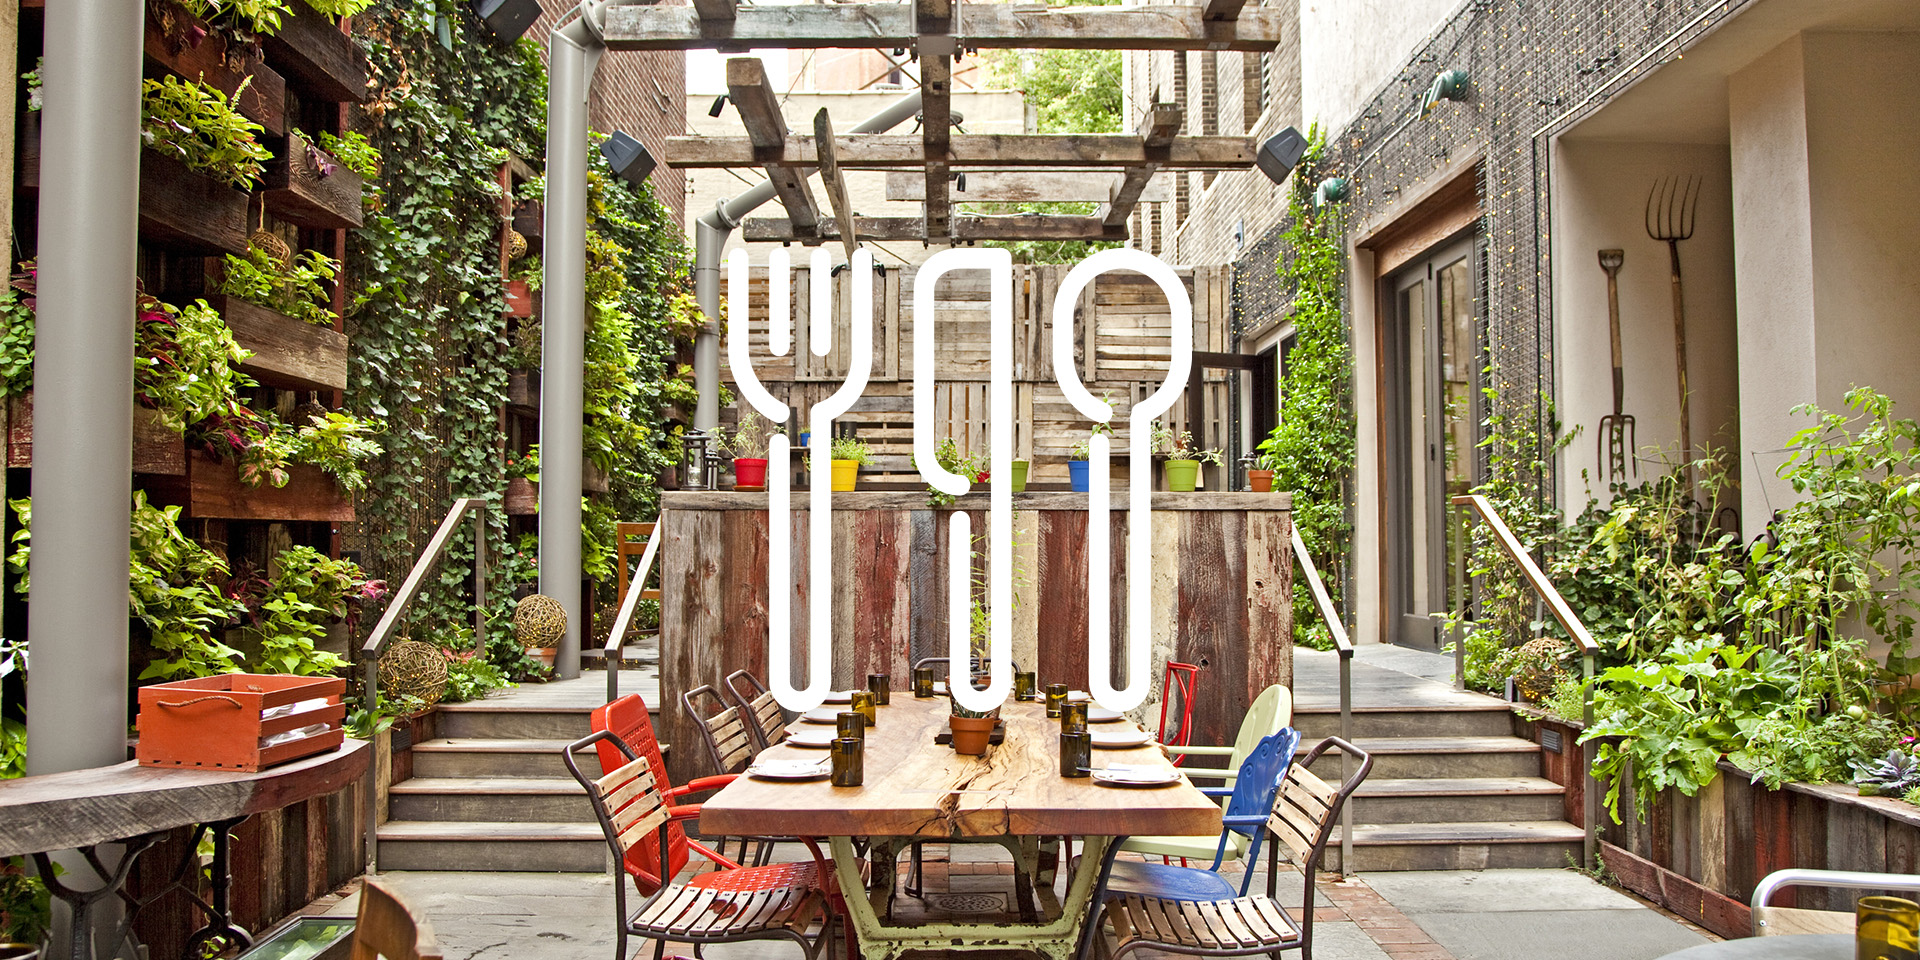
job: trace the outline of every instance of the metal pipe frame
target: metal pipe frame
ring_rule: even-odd
[[[1354,648],[1343,621],[1330,596],[1297,527],[1290,527],[1290,542],[1295,559],[1308,586],[1315,610],[1332,637],[1339,660],[1340,738],[1346,742],[1352,742],[1352,663]],[[1341,811],[1341,871],[1344,876],[1354,873],[1353,863],[1352,820],[1354,803],[1346,802]],[[1342,751],[1342,779],[1351,776],[1350,758]]]

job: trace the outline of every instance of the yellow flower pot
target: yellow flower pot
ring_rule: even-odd
[[[835,492],[845,492],[855,490],[860,463],[858,461],[834,459],[831,463],[832,476],[831,485],[831,490]]]

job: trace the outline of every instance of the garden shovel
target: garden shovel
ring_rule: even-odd
[[[1597,455],[1603,453],[1606,461],[1609,481],[1626,478],[1630,468],[1637,477],[1637,463],[1630,454],[1636,445],[1635,423],[1633,417],[1623,414],[1623,360],[1617,282],[1617,275],[1624,261],[1624,251],[1619,249],[1602,249],[1598,255],[1600,265],[1607,275],[1613,397],[1612,413],[1603,417],[1600,423]]]

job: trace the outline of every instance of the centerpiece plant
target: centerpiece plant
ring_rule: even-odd
[[[943,438],[936,446],[934,456],[936,463],[945,470],[967,479],[970,483],[979,484],[989,481],[988,461],[985,456],[963,452],[951,436]],[[929,485],[927,497],[928,506],[935,508],[949,506],[956,500],[953,496]]]
[[[730,432],[723,427],[716,429],[715,446],[718,453],[731,459],[734,466],[736,485],[740,487],[761,487],[765,485],[769,463],[767,457],[769,439],[779,427],[762,419],[752,408],[747,408],[741,415],[734,429]]]
[[[1113,429],[1109,423],[1094,423],[1089,432],[1089,437],[1078,440],[1070,449],[1068,460],[1070,487],[1075,492],[1089,492],[1090,488],[1089,466],[1091,455],[1091,435],[1113,436]]]

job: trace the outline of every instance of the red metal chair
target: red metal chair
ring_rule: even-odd
[[[648,708],[640,696],[631,693],[591,711],[591,730],[610,732],[635,755],[646,758],[656,784],[669,803],[692,793],[718,789],[732,782],[736,774],[699,778],[675,788],[669,779],[664,757],[651,724]],[[662,879],[654,873],[661,860],[654,835],[650,833],[636,842],[626,856],[625,867],[642,894],[650,894],[659,888]],[[668,829],[668,864],[675,875],[688,863],[690,848],[722,868],[736,868],[741,865],[687,837],[678,819]],[[594,743],[603,776],[611,773],[629,762],[629,757],[611,741],[601,740]],[[689,806],[693,816],[698,816],[699,805]]]
[[[1191,713],[1199,666],[1183,662],[1169,661],[1166,666],[1159,719],[1157,728],[1159,743],[1169,746],[1188,746],[1191,738]],[[1169,707],[1177,692],[1181,714],[1178,724],[1170,735],[1167,720]],[[1185,760],[1185,754],[1175,754],[1170,758],[1173,765],[1178,766]]]

